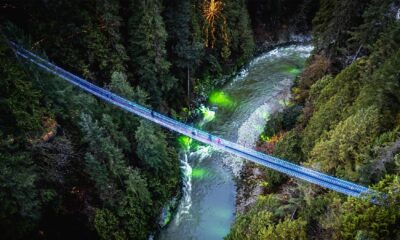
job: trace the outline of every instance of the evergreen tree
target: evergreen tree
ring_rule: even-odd
[[[122,197],[118,200],[117,215],[121,218],[121,222],[128,238],[126,239],[147,239],[149,232],[153,227],[151,223],[149,222],[152,218],[154,213],[157,214],[157,212],[152,208],[153,206],[145,179],[143,179],[139,172],[135,170],[128,170],[127,175],[125,182],[125,191]]]
[[[228,46],[233,55],[232,57],[237,60],[236,64],[239,66],[243,65],[252,56],[255,46],[248,13],[247,8],[245,1],[241,0],[236,0],[234,1],[227,1],[224,5],[224,9],[223,11],[226,17],[228,35],[230,44]]]
[[[105,109],[108,115],[112,116],[112,121],[117,125],[119,129],[119,133],[123,133],[123,135],[128,141],[129,146],[129,150],[125,149],[125,152],[129,155],[133,150],[133,146],[135,142],[135,134],[136,130],[139,125],[139,118],[136,116],[126,112],[127,111],[121,111],[118,107],[107,104],[107,106]],[[125,98],[142,105],[147,107],[147,102],[149,97],[147,93],[139,87],[133,88],[128,81],[127,77],[124,73],[120,72],[114,72],[111,78],[111,82],[108,87],[112,92],[124,97]]]
[[[170,148],[167,143],[165,134],[156,127],[145,121],[141,121],[141,124],[136,133],[137,149],[137,154],[142,162],[142,166],[146,169],[149,174],[149,177],[155,180],[150,182],[150,187],[153,189],[157,196],[157,198],[164,202],[168,197],[176,189],[178,182],[179,168],[178,157],[174,149]]]
[[[320,9],[313,21],[315,39],[314,40],[318,50],[324,50],[326,56],[330,58],[341,57],[345,65],[350,61],[346,61],[346,57],[352,54],[356,54],[357,49],[351,49],[352,46],[346,44],[351,37],[351,31],[357,26],[362,23],[362,15],[366,7],[370,1],[361,0],[349,1],[341,0],[337,1],[327,0],[322,0]],[[337,62],[335,63],[339,64],[341,63]]]
[[[107,55],[103,61],[107,61],[106,64],[109,65],[110,69],[108,77],[110,77],[113,72],[117,71],[124,72],[125,70],[125,64],[128,58],[125,48],[122,41],[121,36],[120,30],[122,25],[122,19],[119,15],[120,9],[120,0],[96,0],[96,11],[100,18],[99,20],[98,27],[103,33],[105,35],[106,39],[103,46],[108,48]]]
[[[0,86],[0,130],[6,135],[13,134],[26,136],[30,134],[36,135],[41,130],[41,118],[44,111],[40,105],[41,95],[40,91],[32,84],[27,74],[21,67],[20,63],[16,60],[15,55],[9,47],[2,35],[0,35],[0,79],[1,77]]]
[[[166,1],[165,20],[168,33],[168,44],[170,52],[170,58],[173,66],[172,68],[178,78],[181,82],[180,84],[182,88],[187,89],[187,95],[190,99],[190,92],[193,85],[192,76],[200,62],[202,53],[203,45],[193,34],[192,20],[194,16],[193,8],[191,2],[187,0],[176,0],[172,1]]]
[[[366,154],[365,150],[371,145],[373,141],[379,133],[379,112],[377,108],[372,106],[367,109],[360,109],[356,114],[351,116],[342,122],[333,130],[327,133],[323,139],[317,143],[310,154],[310,162],[314,168],[332,174],[336,172],[338,176],[356,181],[359,177],[357,171],[363,163],[362,159]]]
[[[242,215],[238,216],[236,221],[226,239],[230,240],[243,239],[249,240],[254,239],[307,239],[306,228],[306,222],[302,219],[291,219],[282,217],[284,214],[279,206],[282,205],[275,196],[271,195],[260,196],[255,205],[247,212]]]
[[[121,240],[126,239],[126,236],[124,232],[120,230],[119,226],[119,222],[117,218],[112,212],[107,209],[97,209],[95,214],[94,223],[95,228],[101,240]]]
[[[149,94],[152,104],[160,106],[161,103],[166,101],[168,96],[167,93],[176,87],[176,79],[169,75],[169,70],[171,65],[166,58],[166,48],[167,34],[165,29],[164,22],[161,16],[161,3],[157,0],[148,0],[144,1],[134,0],[130,0],[129,7],[131,16],[128,21],[128,32],[129,36],[128,43],[128,51],[138,84],[141,87]]]
[[[40,106],[41,98],[41,92],[33,85],[23,67],[16,59],[14,54],[8,45],[3,35],[0,35],[0,202],[0,230],[4,239],[18,239],[27,236],[38,224],[41,212],[41,202],[39,196],[39,191],[37,185],[38,178],[37,169],[34,164],[31,149],[31,143],[38,139],[42,131],[41,120],[45,113],[43,108]]]
[[[396,20],[392,14],[388,14],[388,10],[393,1],[389,0],[372,0],[368,6],[363,14],[363,23],[356,28],[352,33],[352,39],[355,43],[353,44],[358,44],[362,47],[366,49],[373,50],[373,45],[378,39],[380,35],[389,24],[394,22]]]
[[[80,125],[83,133],[84,139],[89,145],[89,151],[85,154],[86,169],[91,179],[95,184],[101,199],[109,204],[112,203],[118,190],[115,182],[121,173],[123,167],[121,150],[112,144],[110,137],[106,135],[104,128],[100,127],[97,121],[93,122],[91,116],[86,114],[82,114]]]
[[[0,200],[2,204],[0,206],[0,231],[1,229],[3,239],[18,239],[25,236],[31,232],[38,223],[41,208],[39,196],[39,192],[36,185],[37,177],[33,163],[32,158],[28,152],[19,152],[11,154],[5,153],[3,148],[1,149],[0,156]]]
[[[380,205],[376,205],[362,199],[350,198],[345,201],[342,205],[338,205],[336,200],[329,207],[329,212],[325,215],[322,221],[332,235],[330,239],[399,239],[400,235],[400,231],[398,227],[398,223],[400,220],[400,211],[398,211],[398,204],[400,200],[399,187],[400,189],[400,180],[398,175],[388,175],[372,188],[380,192],[387,193],[386,197],[383,199],[378,199],[384,204]]]

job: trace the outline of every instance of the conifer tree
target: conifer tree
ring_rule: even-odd
[[[154,178],[153,185],[148,187],[153,187],[159,199],[166,200],[169,194],[177,187],[178,181],[176,177],[179,172],[178,158],[175,150],[170,148],[167,143],[165,134],[158,128],[145,121],[141,121],[141,124],[136,133],[137,149],[137,154],[142,162],[142,166],[148,171],[150,178]]]
[[[168,47],[169,47],[171,63],[173,64],[172,69],[181,82],[180,84],[181,88],[185,89],[189,98],[190,98],[191,85],[193,85],[192,76],[200,62],[202,53],[203,44],[195,38],[193,31],[192,23],[193,15],[195,14],[190,0],[174,0],[172,1],[166,1],[165,4],[166,8],[165,13],[165,18],[168,35]]]
[[[129,36],[128,43],[128,52],[131,59],[131,64],[135,72],[136,80],[138,81],[138,85],[148,92],[152,103],[158,105],[166,100],[168,91],[176,87],[176,79],[169,75],[170,63],[166,58],[166,49],[167,33],[165,29],[164,22],[161,16],[161,3],[157,0],[148,0],[144,1],[134,0],[129,1],[129,8],[131,16],[128,21],[128,32]]]

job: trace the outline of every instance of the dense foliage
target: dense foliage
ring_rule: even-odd
[[[293,35],[307,33],[311,28],[311,23],[316,11],[318,10],[319,0],[295,0],[297,1],[289,0],[247,0],[248,7],[253,28],[256,34],[255,33],[256,42],[263,44],[264,41],[278,41],[287,39],[287,35],[291,34]]]
[[[215,46],[207,45],[205,28],[208,23],[204,11],[210,1],[200,0],[185,1],[139,0],[64,0],[59,1],[7,1],[0,3],[0,163],[0,226],[2,239],[86,239],[90,238],[111,239],[146,239],[157,231],[159,219],[163,206],[174,197],[179,196],[180,176],[178,156],[173,135],[84,93],[56,78],[40,71],[15,56],[7,41],[12,40],[65,68],[99,85],[128,98],[167,114],[179,112],[192,103],[194,93],[203,94],[218,83],[212,80],[224,74],[229,74],[245,63],[252,56],[255,45],[245,0],[228,1],[222,5],[219,14],[224,21],[218,21],[215,26],[224,32],[215,32]]]
[[[155,222],[164,203],[178,190],[179,168],[175,151],[166,140],[166,134],[159,129],[152,126],[146,126],[147,130],[154,129],[150,133],[165,141],[149,142],[147,138],[134,137],[140,134],[143,124],[135,117],[129,115],[86,94],[79,92],[60,80],[36,71],[33,67],[30,71],[16,59],[3,37],[1,41],[2,71],[2,110],[7,118],[2,118],[1,165],[1,198],[2,202],[1,215],[1,228],[5,238],[35,237],[56,238],[83,237],[93,235],[94,228],[99,237],[105,239],[116,238],[120,239],[129,238],[145,239],[150,231],[156,227]],[[148,97],[143,91],[131,87],[123,73],[113,72],[108,88],[128,98],[144,103]],[[144,167],[149,160],[140,153],[138,146],[142,149],[153,148],[163,160],[159,166],[169,170],[161,176],[155,171]],[[168,182],[162,189],[159,181]]]
[[[312,30],[315,50],[304,72],[298,77],[292,90],[293,98],[288,108],[272,116],[260,140],[268,153],[353,181],[372,186],[387,195],[380,206],[362,200],[349,198],[300,182],[266,169],[263,181],[264,193],[253,207],[238,217],[227,239],[399,239],[399,226],[400,116],[400,24],[396,16],[400,4],[399,0],[301,0],[228,0],[104,0],[12,1],[0,2],[0,227],[2,239],[146,239],[157,231],[161,210],[170,199],[179,195],[180,175],[176,144],[172,134],[82,92],[16,57],[7,41],[12,40],[98,85],[164,113],[178,115],[193,104],[194,97],[204,96],[212,89],[224,83],[222,76],[231,74],[251,58],[257,44],[262,45],[264,41],[280,41],[282,32],[297,34]]]
[[[271,117],[260,140],[261,146],[278,135],[283,135],[282,139],[266,150],[273,150],[273,154],[336,176],[370,186],[385,194],[379,205],[375,205],[366,200],[345,197],[299,181],[295,181],[269,170],[265,170],[264,194],[259,197],[257,204],[238,217],[227,239],[399,239],[400,209],[399,161],[400,151],[399,139],[400,93],[400,72],[398,67],[400,62],[400,43],[399,39],[400,21],[395,17],[400,5],[400,1],[339,1],[321,0],[319,10],[313,21],[313,33],[316,48],[305,71],[299,76],[293,90],[293,97],[291,107],[275,114]],[[297,109],[303,109],[298,115]]]

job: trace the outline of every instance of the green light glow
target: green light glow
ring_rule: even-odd
[[[205,178],[208,172],[206,169],[202,168],[193,168],[192,171],[192,178],[194,179],[198,179],[200,180]]]
[[[190,145],[190,149],[194,151],[198,151],[198,149],[199,149],[201,145],[198,141],[194,140],[193,140]]]
[[[210,213],[210,217],[223,221],[231,218],[231,212],[229,209],[223,208],[219,206],[213,206],[213,210],[211,214]],[[228,228],[217,224],[206,223],[206,227],[207,231],[214,233],[216,236],[220,236],[221,239],[229,233],[229,226]]]
[[[182,135],[180,136],[179,136],[177,140],[181,147],[185,149],[185,150],[189,150],[193,140],[192,139],[192,138]]]
[[[289,68],[288,71],[288,73],[295,75],[297,75],[302,71],[300,69],[296,68]]]
[[[265,133],[263,133],[262,135],[261,133],[260,139],[264,142],[268,141],[269,137],[265,135]]]
[[[209,102],[214,105],[225,107],[229,107],[233,105],[233,102],[230,97],[223,92],[221,91],[215,91],[211,93],[209,97]]]
[[[199,110],[200,110],[203,115],[203,120],[206,122],[212,122],[210,121],[214,120],[215,116],[215,113],[216,112],[212,111],[206,107],[202,106],[201,106]]]

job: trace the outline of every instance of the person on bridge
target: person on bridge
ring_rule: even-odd
[[[208,136],[208,140],[211,141],[212,141],[212,137],[210,133]]]
[[[219,144],[221,144],[221,139],[219,137],[217,140],[218,145]]]
[[[151,116],[154,117],[154,112],[155,111],[151,110]]]

